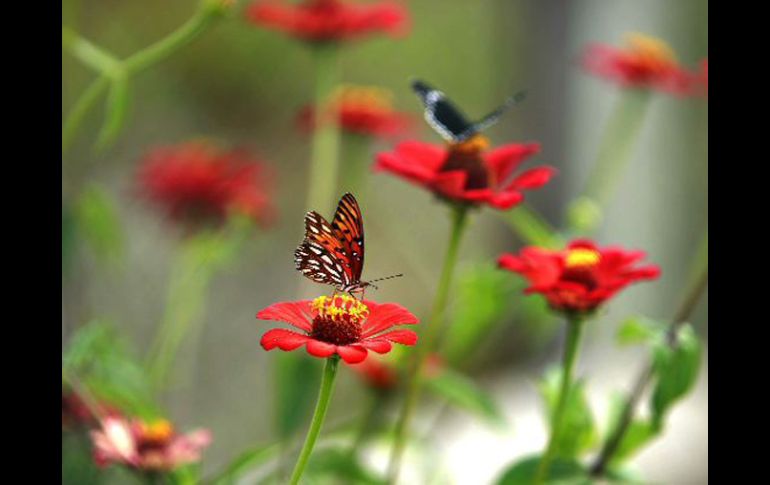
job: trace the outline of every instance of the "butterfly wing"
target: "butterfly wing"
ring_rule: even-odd
[[[342,264],[323,246],[317,242],[306,239],[295,251],[294,255],[296,268],[306,277],[318,283],[329,284],[337,286],[343,286],[347,284],[348,280]]]
[[[470,129],[463,133],[458,137],[461,141],[466,139],[476,133],[478,133],[495,124],[504,113],[509,109],[520,102],[526,97],[526,93],[522,91],[508,98],[505,103],[472,125]]]
[[[355,197],[347,192],[340,200],[331,225],[332,231],[342,250],[343,255],[340,259],[349,279],[354,283],[360,282],[364,261],[364,234],[362,213]]]
[[[418,95],[422,101],[425,107],[424,116],[429,125],[443,137],[448,141],[460,141],[460,137],[464,135],[467,138],[474,127],[457,107],[448,99],[444,93],[430,86],[422,81],[417,80],[412,83],[412,88]]]

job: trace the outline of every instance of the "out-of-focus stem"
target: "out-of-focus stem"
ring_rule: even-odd
[[[346,134],[342,136],[343,142],[343,149],[344,161],[342,169],[340,185],[340,192],[351,192],[355,194],[358,199],[365,199],[368,178],[366,176],[371,166],[370,151],[370,139],[366,136],[355,134]]]
[[[525,243],[550,248],[562,247],[563,243],[562,239],[557,232],[545,219],[532,209],[523,204],[507,212],[498,212],[510,226],[513,230]]]
[[[581,317],[570,318],[567,324],[567,337],[565,345],[562,365],[561,380],[560,388],[556,406],[551,421],[551,431],[546,451],[539,463],[533,483],[539,485],[547,478],[550,465],[555,455],[556,445],[561,434],[564,414],[568,397],[572,387],[572,377],[574,365],[577,357],[584,322]]]
[[[428,355],[435,349],[440,332],[443,327],[445,309],[457,259],[459,247],[467,220],[467,207],[453,207],[451,234],[430,318],[418,345],[416,358],[409,379],[406,395],[401,408],[395,430],[393,444],[388,469],[389,482],[394,485],[397,481],[400,469],[400,464],[407,438],[407,429],[418,400],[422,383],[422,371]]]
[[[103,74],[93,81],[84,92],[80,96],[73,106],[63,123],[62,130],[62,154],[68,149],[79,129],[85,116],[91,109],[99,98],[107,89],[109,85],[109,78]]]

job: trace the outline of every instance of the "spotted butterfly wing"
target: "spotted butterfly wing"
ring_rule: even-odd
[[[505,111],[524,99],[526,93],[520,92],[508,98],[505,103],[476,122],[469,122],[466,117],[448,98],[445,94],[422,81],[417,80],[412,83],[412,87],[421,99],[425,107],[424,116],[429,125],[448,141],[456,143],[462,142],[496,123]]]
[[[362,215],[356,200],[349,192],[343,196],[338,205],[337,210],[331,224],[322,216],[316,212],[307,212],[305,219],[305,239],[295,252],[295,262],[297,269],[310,279],[316,282],[333,285],[340,291],[352,291],[362,288],[368,284],[360,282],[364,259],[364,239]]]

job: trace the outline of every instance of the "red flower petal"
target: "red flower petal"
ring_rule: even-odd
[[[414,331],[403,329],[395,330],[378,336],[378,338],[386,339],[392,342],[399,343],[405,345],[415,345],[419,339],[417,335]]]
[[[310,338],[308,338],[306,349],[309,354],[318,357],[324,358],[329,357],[333,355],[337,352],[338,348],[336,345],[321,341]]]
[[[505,190],[515,189],[516,190],[534,189],[540,187],[547,183],[556,173],[556,169],[549,167],[537,167],[528,170],[519,175],[513,180],[505,186]]]
[[[263,348],[268,351],[277,347],[285,351],[293,350],[301,346],[310,340],[308,336],[299,334],[290,330],[282,329],[271,329],[263,335],[260,342]]]
[[[367,350],[359,345],[349,345],[347,346],[341,346],[337,347],[337,352],[347,364],[355,364],[361,362],[365,360],[368,354]]]
[[[362,339],[368,338],[397,325],[406,325],[419,323],[418,318],[402,306],[394,303],[389,303],[379,304],[369,301],[364,301],[371,313],[363,325]]]
[[[495,177],[496,181],[501,182],[505,181],[526,158],[541,151],[539,143],[526,143],[524,144],[508,144],[489,151],[483,157],[488,167]]]
[[[492,206],[498,209],[505,210],[509,209],[521,203],[524,199],[524,195],[517,191],[507,191],[499,193],[493,195],[488,202]]]
[[[365,339],[361,341],[361,345],[369,350],[371,350],[381,354],[387,353],[392,350],[392,344],[387,340],[382,339],[378,338],[372,339]]]
[[[276,321],[280,321],[288,323],[307,332],[312,331],[312,316],[310,310],[310,300],[302,300],[304,301],[284,302],[276,303],[262,310],[256,315],[258,319]]]

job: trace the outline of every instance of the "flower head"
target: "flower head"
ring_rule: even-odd
[[[171,146],[164,146],[153,149],[144,159],[138,173],[138,184],[143,195],[165,209],[173,219],[194,223],[221,223],[230,212],[240,213],[260,223],[268,223],[273,215],[273,209],[267,192],[268,178],[263,163],[242,150],[225,150],[211,143],[203,141],[194,141]]]
[[[531,285],[524,293],[539,293],[545,296],[549,304],[553,309],[569,313],[584,313],[591,312],[626,286],[637,281],[657,278],[661,272],[656,265],[636,266],[634,265],[646,255],[641,251],[626,251],[617,247],[598,248],[593,242],[586,240],[574,240],[564,250],[555,251],[537,247],[525,247],[519,255],[505,254],[498,259],[499,267],[521,274],[528,279]]]
[[[626,46],[622,49],[600,44],[590,45],[585,53],[583,61],[585,68],[596,75],[618,83],[625,87],[660,90],[681,95],[696,94],[699,90],[698,75],[680,66],[672,49],[663,40],[636,33],[626,35]]]
[[[353,134],[384,138],[396,136],[408,130],[412,122],[411,118],[408,114],[395,111],[392,105],[392,94],[388,91],[381,88],[345,85],[338,88],[331,98],[324,112],[317,116],[312,106],[305,106],[301,111],[298,118],[299,123],[302,128],[310,130],[323,123],[336,122],[345,131]]]
[[[392,35],[404,34],[408,27],[408,13],[402,5],[387,1],[365,4],[357,4],[343,0],[304,0],[296,6],[273,0],[257,0],[247,8],[247,17],[251,22],[281,31],[303,40],[313,42],[345,41],[361,38],[373,33],[386,33]]]
[[[90,432],[94,448],[94,459],[99,466],[117,464],[148,471],[170,471],[182,465],[199,461],[202,449],[208,446],[211,440],[210,434],[207,430],[199,429],[184,435],[177,434],[171,424],[166,420],[145,421],[137,419],[130,420],[120,417],[111,416],[102,420],[101,429]]]
[[[490,150],[488,139],[481,135],[477,135],[464,142],[443,146],[413,141],[401,142],[393,152],[378,153],[375,169],[390,172],[427,189],[444,199],[457,203],[471,205],[486,204],[498,209],[508,209],[520,203],[524,198],[522,191],[542,187],[555,173],[555,169],[545,166],[529,169],[514,176],[515,171],[524,160],[539,151],[540,147],[538,143],[509,144]]]
[[[257,314],[257,318],[264,320],[283,321],[301,329],[302,333],[285,329],[272,329],[265,333],[260,341],[264,350],[271,350],[277,347],[285,351],[293,350],[305,345],[308,353],[316,357],[325,358],[338,354],[346,363],[357,363],[365,360],[369,350],[382,354],[390,352],[393,342],[405,345],[414,345],[417,341],[417,336],[413,331],[404,329],[390,330],[393,326],[419,323],[417,318],[407,310],[399,305],[391,303],[380,304],[366,300],[362,301],[345,294],[337,294],[333,296],[322,296],[312,300],[276,303],[264,309]]]
[[[102,416],[106,415],[119,416],[120,414],[117,408],[106,402],[100,402],[96,403],[97,409],[92,410],[78,393],[71,390],[62,389],[62,428],[69,428],[80,425],[89,426],[97,422],[99,416],[93,413],[97,413]]]

